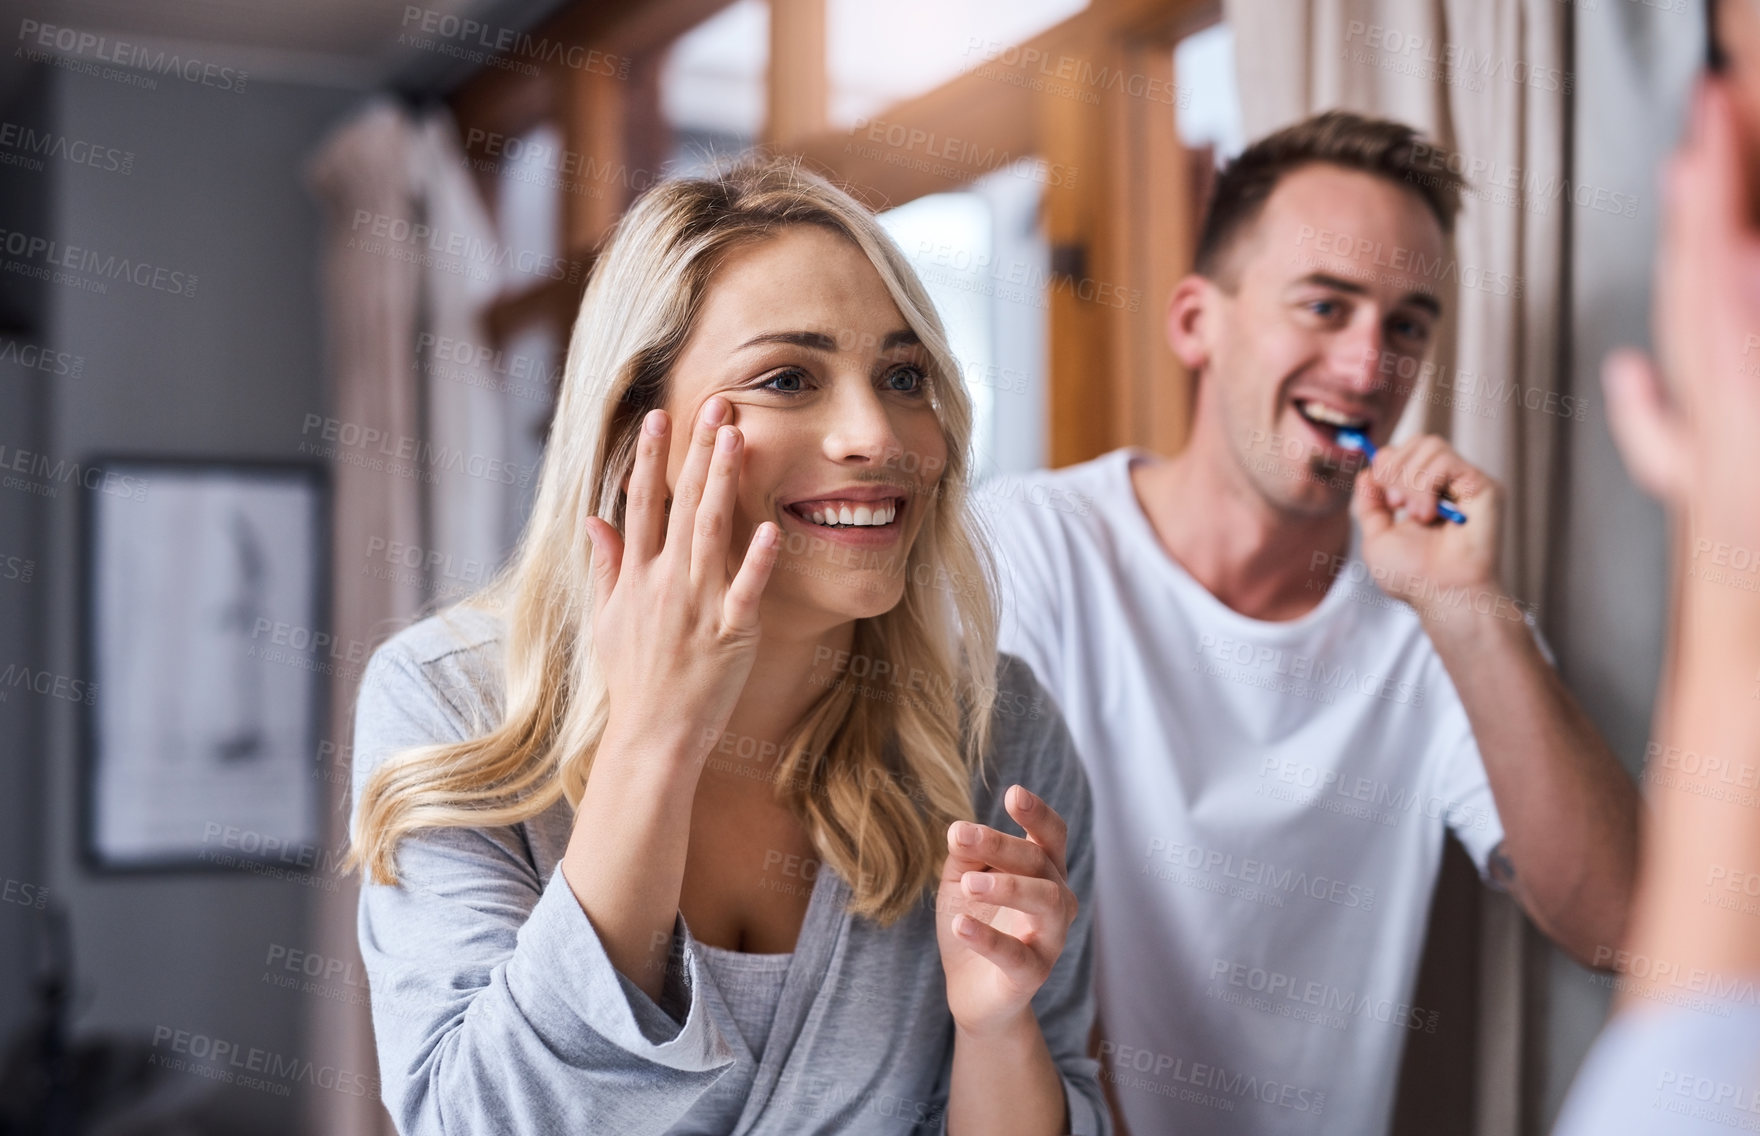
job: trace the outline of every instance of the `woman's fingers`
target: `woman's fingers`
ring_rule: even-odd
[[[723,602],[723,624],[730,631],[742,633],[754,632],[758,629],[761,598],[779,556],[781,539],[780,530],[774,523],[766,521],[760,524],[755,532],[739,569],[729,586]]]
[[[593,584],[593,608],[596,615],[610,596],[616,586],[624,553],[624,542],[612,525],[597,516],[590,516],[581,523],[589,544],[590,571]]]
[[[956,936],[976,953],[993,963],[1023,990],[1036,990],[1051,967],[1028,945],[967,913],[960,913],[953,916],[952,929]]]
[[[986,868],[1016,874],[1062,879],[1064,874],[1059,864],[1053,861],[1048,850],[1028,839],[1010,836],[991,827],[967,821],[958,821],[949,826],[948,838],[950,855],[947,872],[962,872]]]
[[[1665,503],[1680,504],[1689,452],[1685,428],[1668,401],[1658,374],[1648,357],[1636,350],[1622,350],[1610,355],[1604,362],[1602,373],[1610,431],[1634,481],[1649,494]]]
[[[1067,887],[1060,882],[1040,877],[1024,876],[1001,872],[969,871],[961,876],[961,889],[975,903],[992,905],[1017,911],[1045,927],[1059,927],[1067,925],[1065,915],[1073,919],[1073,913],[1066,908]]]
[[[717,431],[702,496],[697,509],[690,550],[691,579],[698,586],[708,583],[720,584],[727,580],[727,560],[743,455],[743,437],[737,427],[723,424]]]
[[[691,430],[691,439],[682,469],[673,487],[665,537],[667,551],[678,558],[675,562],[686,569],[690,565],[694,526],[703,496],[720,426],[727,416],[727,402],[720,397],[711,397],[703,405]]]
[[[653,559],[660,551],[666,508],[666,465],[669,452],[671,422],[665,411],[656,409],[649,412],[644,418],[636,449],[636,454],[626,493],[625,550],[632,563],[644,563]]]
[[[1028,839],[1043,848],[1061,877],[1067,877],[1066,857],[1068,836],[1066,823],[1059,813],[1041,798],[1017,783],[1005,793],[1004,804],[1009,814],[1025,831]]]

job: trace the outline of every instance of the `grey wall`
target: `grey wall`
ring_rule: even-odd
[[[40,699],[0,686],[0,1037],[9,1036],[22,1025],[28,1008],[35,948],[45,918],[37,905],[47,884],[41,818],[47,762],[42,742],[46,711]],[[34,494],[0,488],[0,671],[6,666],[41,665],[46,632],[43,599],[48,589],[43,553],[50,513],[48,502]],[[17,450],[37,451],[47,433],[49,400],[59,377],[18,361],[39,359],[40,337],[25,326],[39,314],[44,291],[16,276],[0,282],[0,305],[12,325],[0,331],[0,447],[0,466]],[[40,171],[0,164],[0,229],[40,230],[47,224],[48,184]],[[44,83],[38,82],[21,91],[0,119],[21,130],[43,128],[49,110]]]
[[[237,93],[161,77],[153,90],[60,69],[48,71],[47,122],[57,134],[134,153],[129,173],[51,159],[45,171],[53,204],[45,236],[199,277],[192,297],[112,279],[104,293],[48,284],[44,344],[83,358],[81,375],[21,382],[0,373],[0,443],[73,462],[100,451],[186,457],[296,458],[303,415],[325,409],[317,279],[318,213],[301,186],[302,162],[328,127],[357,99],[351,92],[253,83]],[[77,1031],[152,1037],[157,1027],[185,1030],[282,1055],[300,1054],[301,994],[262,983],[269,948],[305,949],[309,886],[233,872],[112,876],[91,873],[77,857],[77,706],[17,689],[0,706],[6,749],[0,785],[6,824],[0,826],[0,875],[42,881],[71,914],[78,964]],[[8,650],[58,674],[82,678],[90,665],[80,654],[80,514],[91,491],[61,483],[52,499],[0,491],[0,563],[13,545],[40,549],[37,580],[26,587],[0,580],[0,628]],[[295,1131],[304,1085],[287,1097],[183,1076],[185,1090],[211,1092],[220,1130],[272,1134]],[[0,1029],[16,1017],[27,921],[0,904]]]
[[[1685,99],[1700,56],[1703,33],[1698,4],[1646,5],[1631,0],[1602,0],[1576,8],[1575,177],[1582,185],[1639,197],[1635,218],[1580,208],[1573,209],[1571,348],[1573,389],[1588,396],[1592,408],[1585,422],[1569,424],[1561,483],[1562,523],[1546,622],[1564,676],[1627,766],[1635,775],[1644,753],[1662,648],[1667,578],[1663,513],[1630,483],[1608,433],[1599,378],[1600,361],[1615,345],[1649,346],[1650,279],[1657,228],[1657,175],[1683,120]],[[1609,988],[1555,952],[1551,961],[1542,1113],[1548,1128],[1607,1010]]]

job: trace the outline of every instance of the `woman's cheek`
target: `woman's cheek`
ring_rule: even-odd
[[[906,475],[913,479],[924,492],[931,491],[946,467],[948,448],[946,438],[940,422],[931,408],[926,406],[919,409],[905,422],[894,428],[905,450],[896,463]]]

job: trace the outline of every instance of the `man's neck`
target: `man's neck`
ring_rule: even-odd
[[[1270,621],[1294,620],[1317,606],[1336,575],[1327,568],[1349,549],[1350,519],[1347,512],[1318,517],[1291,516],[1266,501],[1224,455],[1206,455],[1190,447],[1177,457],[1132,466],[1131,479],[1135,495],[1165,551],[1214,596],[1231,609],[1251,618]],[[1316,568],[1316,553],[1326,556]]]

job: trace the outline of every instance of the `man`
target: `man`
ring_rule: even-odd
[[[1461,184],[1415,168],[1416,135],[1401,125],[1332,112],[1263,139],[1222,172],[1200,239],[1195,273],[1178,284],[1167,318],[1171,346],[1199,383],[1191,439],[1177,458],[1121,450],[1080,466],[997,484],[988,495],[1006,606],[1002,646],[1027,658],[1061,704],[1095,787],[1100,1058],[1120,1122],[1136,1136],[1206,1133],[1378,1133],[1389,1125],[1403,1040],[1409,1032],[1463,1027],[1410,1002],[1446,828],[1564,951],[1587,965],[1621,939],[1634,869],[1637,798],[1630,780],[1545,661],[1519,604],[1498,580],[1502,490],[1433,435],[1387,444],[1429,352],[1455,272],[1446,250]],[[1382,448],[1369,468],[1339,437],[1356,428]],[[1439,493],[1466,516],[1464,525],[1440,518]]]

